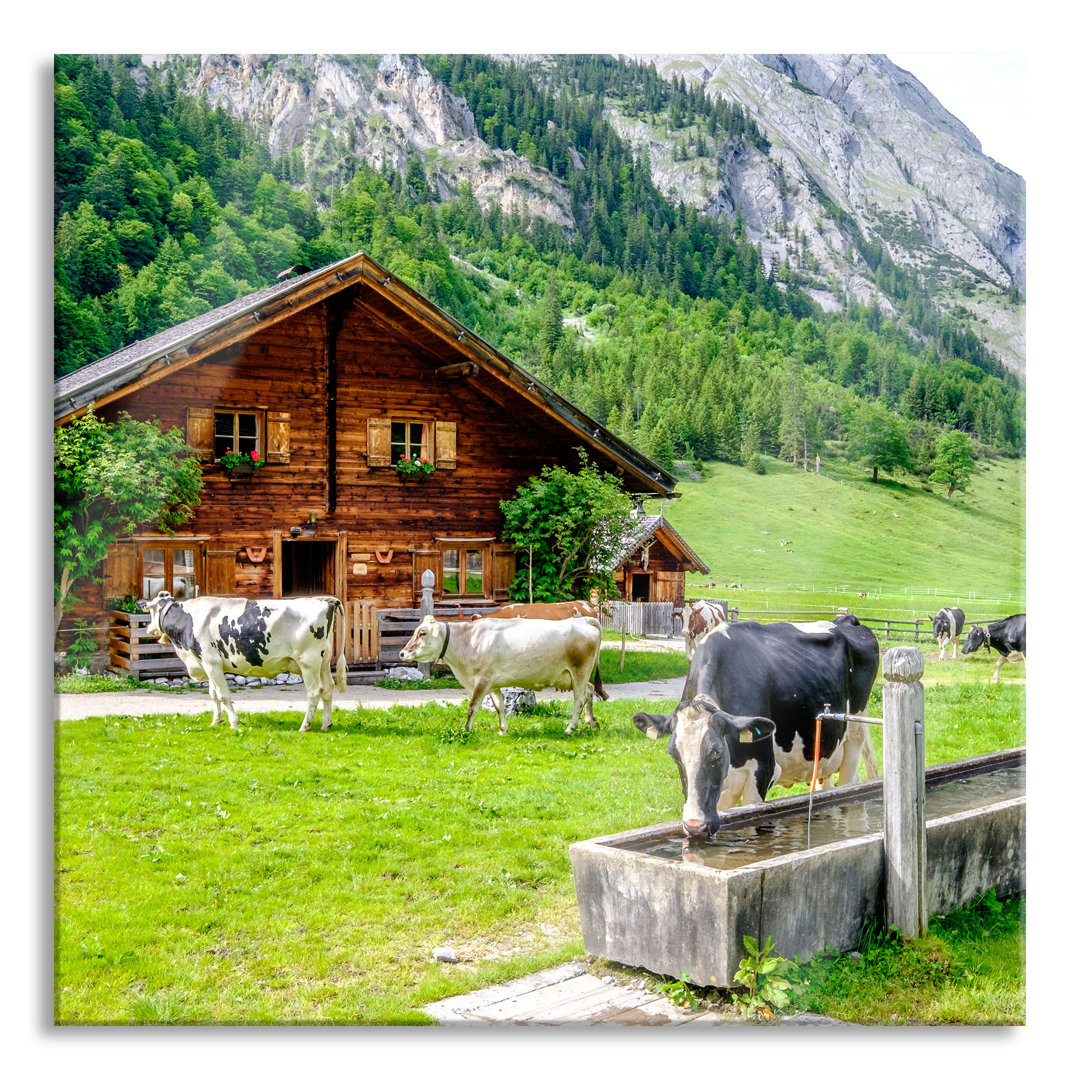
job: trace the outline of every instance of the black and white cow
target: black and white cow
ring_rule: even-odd
[[[724,623],[698,643],[680,702],[671,716],[636,713],[632,722],[648,736],[669,735],[668,751],[678,766],[684,794],[683,829],[686,836],[711,835],[719,827],[719,811],[739,802],[761,802],[772,783],[784,786],[812,780],[816,718],[827,704],[833,712],[860,713],[865,709],[879,667],[879,647],[873,633],[851,616],[842,616],[834,622],[764,624],[753,622]],[[861,756],[870,776],[878,775],[865,725],[825,719],[821,729],[819,778],[829,787],[836,772],[841,784],[855,780]]]
[[[162,642],[171,643],[193,679],[208,682],[213,709],[212,725],[220,724],[223,706],[234,729],[239,723],[225,677],[225,673],[272,677],[287,671],[301,674],[307,693],[307,709],[299,731],[308,731],[320,700],[324,710],[322,730],[331,728],[333,680],[330,668],[335,615],[345,613],[340,599],[330,596],[262,600],[205,596],[179,601],[163,590],[147,605],[151,615],[148,633]],[[346,665],[343,651],[337,661],[336,684],[340,693],[346,690]]]
[[[953,647],[953,660],[957,659],[957,647],[963,632],[965,614],[961,608],[941,608],[933,618],[933,630],[940,647],[939,660],[944,660],[947,645],[951,642]]]
[[[999,621],[987,624],[985,628],[973,625],[962,648],[962,654],[966,655],[976,651],[985,644],[988,652],[993,649],[1000,653],[991,682],[998,682],[1001,668],[1005,661],[1014,662],[1026,661],[1026,614],[1016,614]]]

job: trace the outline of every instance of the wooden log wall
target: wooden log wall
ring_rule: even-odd
[[[316,515],[316,540],[333,541],[346,533],[341,589],[345,601],[371,601],[382,607],[410,607],[414,602],[412,549],[431,550],[435,536],[499,536],[503,520],[498,505],[546,464],[577,465],[574,436],[545,422],[536,405],[513,395],[507,409],[498,400],[508,392],[482,373],[440,377],[438,367],[460,362],[461,356],[422,326],[399,314],[397,321],[367,305],[362,286],[319,304],[255,333],[243,343],[175,371],[100,410],[106,420],[125,410],[136,419],[160,418],[164,427],[186,428],[188,408],[256,409],[289,414],[289,462],[266,464],[247,479],[230,479],[220,465],[205,464],[203,499],[185,533],[211,536],[214,550],[236,550],[235,593],[272,596],[274,584],[273,533],[280,531],[283,546],[290,543],[289,529]],[[372,416],[450,422],[456,426],[456,463],[420,482],[404,483],[393,467],[370,467],[367,458],[368,421]],[[83,584],[78,604],[64,622],[102,615],[103,589]],[[251,561],[247,549],[268,549],[263,561]],[[333,378],[328,371],[328,357],[334,357]],[[332,445],[337,458],[327,460]]]

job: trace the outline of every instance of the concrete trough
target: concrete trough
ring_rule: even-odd
[[[867,920],[885,915],[885,849],[883,833],[878,830],[724,869],[699,862],[710,844],[691,849],[687,857],[660,857],[652,850],[681,844],[681,824],[676,821],[571,844],[569,849],[586,951],[613,961],[704,986],[733,987],[736,969],[745,955],[744,934],[762,943],[771,935],[777,955],[807,959],[824,949],[853,949]],[[928,810],[931,789],[1026,765],[1025,750],[1019,749],[927,769],[928,808],[926,826],[926,905],[929,915],[945,914],[994,888],[1000,897],[1024,891],[1026,878],[1026,796],[1021,779],[1017,795],[936,817]],[[805,836],[809,795],[798,795],[725,812],[722,829],[761,827],[765,833],[779,821],[800,822]],[[814,794],[812,810],[814,820],[834,809],[865,803],[868,810],[883,797],[881,779]]]

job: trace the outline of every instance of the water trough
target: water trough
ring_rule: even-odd
[[[890,789],[889,698],[886,693],[886,777],[814,794],[807,837],[809,795],[792,796],[725,812],[720,830],[710,841],[696,840],[685,850],[679,820],[572,844],[570,855],[586,952],[609,960],[705,986],[733,987],[746,934],[763,943],[771,935],[778,955],[807,959],[824,949],[851,950],[868,920],[886,915],[903,929],[913,920],[916,934],[928,915],[945,914],[994,888],[1000,897],[1024,891],[1026,879],[1026,751],[1022,748],[934,767],[918,774],[918,814],[926,821],[912,839],[894,826],[888,852],[889,820],[899,796],[895,777]],[[900,909],[911,892],[918,910],[909,917]],[[921,731],[921,684],[917,685],[918,720]],[[903,693],[912,694],[912,681],[906,674]],[[916,807],[915,791],[903,805]]]

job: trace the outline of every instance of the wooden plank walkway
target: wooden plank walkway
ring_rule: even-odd
[[[736,1026],[753,1024],[733,1011],[696,1011],[674,1007],[662,994],[604,980],[588,973],[584,962],[573,961],[533,974],[502,985],[488,987],[426,1006],[424,1010],[442,1026],[499,1024],[511,1026],[624,1025],[647,1026],[674,1025],[698,1028],[705,1026]],[[784,1016],[773,1023],[782,1025],[849,1026],[832,1018],[805,1013],[792,1016]]]
[[[714,1012],[694,1012],[672,1006],[663,995],[603,981],[587,972],[584,964],[574,961],[498,986],[490,987],[429,1005],[425,1011],[443,1025],[494,1024],[555,1026],[581,1024],[665,1025],[742,1023],[741,1019]]]

